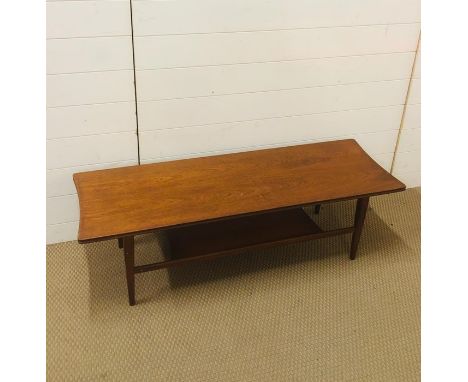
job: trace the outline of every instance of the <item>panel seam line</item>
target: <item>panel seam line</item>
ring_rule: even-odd
[[[136,75],[135,54],[134,36],[133,17],[133,11],[132,0],[129,0],[130,14],[131,39],[132,47],[132,51],[133,73],[134,96],[135,108],[136,132],[137,142],[137,151],[138,165],[140,165],[140,153],[139,130],[138,106],[137,93]]]
[[[410,78],[408,82],[408,86],[407,90],[404,104],[399,128],[397,138],[395,145],[394,153],[390,169],[390,173],[393,174],[394,169],[395,165],[398,148],[400,143],[401,135],[403,127],[406,114],[411,87],[413,81],[413,77],[416,65],[417,57],[419,52],[421,36],[421,30],[419,33],[418,40],[416,48],[415,55],[412,67],[411,72]]]

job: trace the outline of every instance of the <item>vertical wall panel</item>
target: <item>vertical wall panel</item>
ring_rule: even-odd
[[[119,0],[105,1],[101,0],[93,1],[82,1],[78,0],[74,1],[68,1],[64,0],[60,1],[47,2],[46,8],[47,14],[46,35],[48,39],[58,39],[88,37],[119,36],[127,36],[131,35],[131,29],[129,5],[129,0]]]
[[[77,236],[79,213],[77,196],[72,180],[73,172],[132,164],[137,164],[137,145],[130,14],[129,0],[97,1],[59,1],[47,2],[47,198],[47,243],[75,240]]]
[[[261,146],[281,145],[346,137],[350,134],[383,133],[389,131],[398,132],[395,128],[400,123],[403,105],[396,106],[371,108],[356,110],[314,114],[281,118],[214,124],[171,129],[161,129],[149,131],[141,131],[140,136],[140,153],[145,159],[195,157],[202,152],[206,154],[210,153],[231,152],[239,149],[246,150]],[[393,153],[393,148],[388,144],[394,144],[393,134],[388,141],[384,141],[385,148],[382,152]]]
[[[403,53],[356,56],[259,63],[193,67],[162,70],[142,70],[137,72],[138,94],[139,101],[146,101],[163,99],[218,95],[240,93],[277,90],[284,90],[305,87],[325,86],[365,82],[395,80],[409,77],[414,55],[413,51]]]
[[[155,35],[226,32],[249,31],[347,26],[398,23],[412,23],[420,21],[420,2],[412,0],[296,0],[292,1],[276,0],[179,0],[165,1],[143,0],[133,0],[134,6],[134,30],[136,35]]]
[[[260,62],[282,61],[360,55],[406,52],[415,50],[415,42],[418,36],[419,24],[390,24],[365,26],[280,30],[248,32],[146,36],[135,36],[136,69],[140,70],[213,65],[246,64]]]
[[[47,43],[47,74],[59,74],[81,72],[129,69],[133,70],[132,56],[128,54],[132,48],[131,36],[114,37],[61,39],[49,39]]]
[[[357,137],[371,154],[388,168],[389,158],[393,155],[419,34],[420,4],[418,0],[355,0],[344,2],[336,0],[302,0],[291,2],[276,0],[241,0],[155,1],[135,0],[133,4],[134,18],[135,51],[141,159],[145,163],[165,160],[248,150],[259,148],[350,137]],[[374,123],[368,123],[371,114]]]

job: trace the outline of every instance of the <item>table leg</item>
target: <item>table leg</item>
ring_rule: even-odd
[[[350,254],[350,259],[353,260],[356,258],[356,254],[359,242],[363,227],[368,206],[369,201],[369,197],[364,197],[357,200],[355,215],[354,224],[354,231],[353,233]]]
[[[321,205],[322,204],[318,204],[314,206],[314,212],[315,214],[319,214],[320,213]]]
[[[123,238],[118,238],[118,245],[121,250],[123,247]]]
[[[124,256],[125,260],[126,272],[127,285],[128,291],[129,303],[132,307],[136,303],[135,296],[135,284],[134,261],[134,236],[128,236],[123,238]]]

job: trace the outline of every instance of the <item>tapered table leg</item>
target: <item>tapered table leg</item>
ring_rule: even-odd
[[[121,250],[123,247],[123,238],[118,238],[118,245]]]
[[[123,238],[124,256],[125,260],[126,272],[127,285],[128,291],[129,303],[132,307],[136,303],[135,296],[135,284],[134,261],[134,236],[128,236]]]
[[[321,205],[322,204],[318,204],[314,206],[314,212],[315,214],[319,214],[320,213]]]
[[[356,258],[356,254],[364,223],[368,206],[369,201],[369,197],[364,197],[357,200],[355,215],[354,224],[354,231],[353,233],[350,253],[350,259],[353,260]]]

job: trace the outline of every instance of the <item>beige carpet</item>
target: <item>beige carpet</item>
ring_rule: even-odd
[[[419,381],[420,374],[420,189],[413,189],[402,193],[372,198],[357,260],[348,261],[349,235],[254,252],[170,270],[163,270],[136,275],[137,306],[128,307],[123,258],[115,241],[84,245],[70,242],[47,246],[47,381],[378,381]],[[325,227],[343,226],[352,222],[354,202],[345,202],[323,206],[318,221]],[[161,256],[156,235],[146,235],[137,239],[137,263],[152,262]]]

